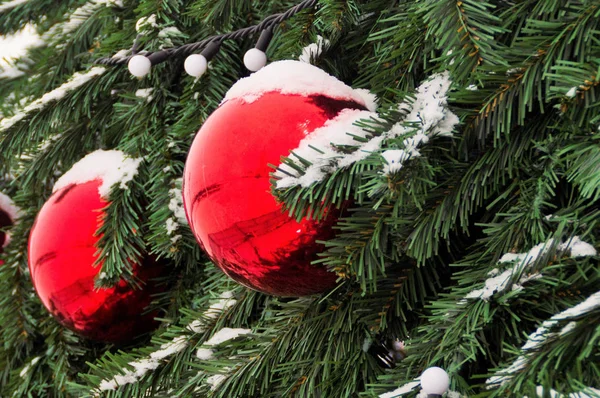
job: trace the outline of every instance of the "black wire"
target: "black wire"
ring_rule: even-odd
[[[210,42],[215,41],[221,42],[225,40],[235,40],[253,35],[265,29],[270,29],[293,16],[301,10],[314,7],[318,0],[303,0],[302,2],[282,13],[270,15],[258,24],[223,34],[211,36],[198,42],[186,44],[179,47],[170,48],[155,52],[148,52],[143,55],[151,59],[153,65],[166,61],[169,57],[176,57],[187,56],[200,51],[206,47]],[[135,52],[132,51],[132,56],[113,58],[102,58],[95,61],[94,64],[115,65],[119,65],[126,64],[137,53],[137,48],[134,48]]]

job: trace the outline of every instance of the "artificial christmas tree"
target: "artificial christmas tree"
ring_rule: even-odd
[[[8,44],[23,41],[14,58],[0,62],[0,188],[21,210],[0,261],[0,396],[101,396],[328,397],[440,395],[456,396],[565,397],[600,396],[599,348],[600,142],[598,94],[600,2],[596,0],[268,1],[242,1],[14,0],[0,3],[0,32]],[[184,166],[195,136],[237,82],[270,62],[297,60],[310,63],[371,99],[339,128],[307,130],[264,170],[271,170],[270,184],[261,188],[268,199],[277,200],[286,218],[322,220],[339,211],[311,266],[336,276],[331,289],[311,296],[283,298],[253,291],[228,278],[206,256],[187,223],[182,194]],[[103,193],[106,203],[95,244],[101,263],[95,288],[108,290],[121,283],[136,290],[136,262],[146,253],[164,264],[163,289],[154,294],[144,313],[161,315],[153,335],[115,344],[99,342],[73,333],[55,320],[34,292],[27,257],[28,236],[56,181],[81,158],[98,150],[119,150],[140,162],[128,182],[113,180]],[[246,204],[244,189],[225,196],[230,203]],[[275,117],[288,111],[283,101],[272,104]],[[239,169],[224,165],[223,176],[240,177]],[[212,218],[232,216],[216,206]],[[275,71],[265,82],[283,79]],[[240,129],[239,142],[252,138]],[[229,153],[209,153],[225,160]]]

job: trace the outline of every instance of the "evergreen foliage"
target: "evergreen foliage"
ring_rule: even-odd
[[[379,136],[405,116],[396,104],[413,100],[417,86],[435,72],[449,71],[453,84],[447,102],[460,120],[453,137],[435,137],[397,173],[383,175],[384,158],[377,152],[311,186],[272,190],[292,215],[320,217],[331,206],[346,208],[319,261],[340,276],[337,288],[321,296],[294,299],[269,297],[237,285],[208,262],[187,226],[179,226],[176,240],[166,229],[173,189],[180,189],[184,163],[193,136],[236,80],[248,74],[241,59],[257,38],[224,42],[208,73],[197,81],[183,72],[183,59],[174,58],[156,66],[143,80],[132,77],[125,66],[94,66],[94,61],[131,47],[136,37],[136,22],[154,15],[157,23],[140,26],[140,48],[149,51],[183,44],[258,23],[266,17],[296,5],[293,1],[174,0],[72,1],[29,0],[0,11],[0,34],[10,34],[32,22],[44,42],[16,64],[25,74],[0,80],[0,190],[12,197],[24,214],[10,231],[13,239],[0,258],[0,396],[78,397],[83,396],[345,397],[376,396],[413,381],[428,366],[440,366],[450,373],[451,390],[466,396],[550,396],[553,390],[566,394],[600,388],[600,301],[573,316],[557,316],[597,296],[600,284],[599,255],[574,257],[565,244],[576,238],[600,248],[600,0],[319,0],[316,8],[302,11],[277,27],[267,54],[270,60],[294,59],[320,35],[330,41],[314,63],[351,86],[369,89],[379,97],[379,119],[360,121],[371,136]],[[27,265],[27,239],[37,213],[48,197],[57,178],[86,154],[98,148],[120,150],[145,160],[128,190],[112,189],[100,240],[105,287],[131,275],[131,260],[148,251],[169,266],[168,290],[155,298],[151,306],[162,310],[161,328],[121,347],[89,341],[58,325],[34,293]],[[384,369],[367,348],[382,339],[405,340],[407,356],[393,369]],[[196,350],[223,328],[248,328],[252,332],[212,347],[211,359],[198,359]],[[74,89],[27,108],[33,102],[92,68],[105,68]],[[486,300],[468,295],[493,277],[514,267],[510,278]],[[526,253],[541,243],[543,250],[527,267],[501,261],[505,253]],[[403,136],[385,140],[382,150],[402,148]],[[510,368],[502,383],[485,383]],[[136,96],[136,90],[152,88],[151,97]],[[74,26],[67,23],[74,15],[83,20]],[[533,336],[542,325],[547,327],[543,336]],[[103,388],[116,379],[117,388]],[[538,341],[528,350],[531,335]],[[405,396],[418,396],[417,388]]]

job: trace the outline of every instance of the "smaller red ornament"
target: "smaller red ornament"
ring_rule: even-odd
[[[109,204],[100,195],[98,190],[102,181],[98,179],[79,184],[70,184],[55,192],[40,210],[30,234],[29,245],[29,267],[34,286],[43,304],[60,323],[83,336],[94,340],[110,342],[125,342],[158,326],[154,319],[155,313],[143,314],[151,299],[151,295],[159,291],[152,279],[160,275],[164,269],[149,257],[145,258],[142,264],[133,265],[134,274],[144,285],[141,289],[133,287],[123,281],[109,289],[95,289],[94,281],[100,271],[100,266],[95,267],[97,244],[100,237],[95,235],[101,224],[102,209]]]

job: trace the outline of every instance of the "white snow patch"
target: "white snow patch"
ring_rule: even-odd
[[[157,23],[156,22],[156,15],[154,14],[149,15],[151,16],[140,18],[136,23],[135,28],[137,32],[141,32],[146,30],[150,28],[148,27],[154,28],[158,27]]]
[[[203,344],[209,346],[214,346],[222,343],[229,340],[234,339],[242,335],[251,333],[251,329],[235,328],[229,328],[225,327],[220,330],[216,333],[208,340]]]
[[[84,73],[75,73],[70,80],[59,87],[45,94],[40,98],[31,103],[20,112],[9,118],[0,120],[0,132],[9,128],[19,121],[25,118],[31,112],[44,108],[49,103],[61,99],[69,92],[81,86],[96,77],[104,73],[106,69],[103,67],[94,67]]]
[[[377,118],[377,113],[349,109],[343,110],[334,118],[328,121],[321,127],[308,134],[292,152],[288,160],[292,161],[298,166],[302,167],[302,161],[291,159],[301,157],[311,163],[302,176],[293,168],[286,164],[280,164],[274,175],[277,179],[276,186],[280,189],[298,185],[305,187],[322,180],[326,175],[339,168],[347,167],[380,150],[382,144],[385,140],[404,135],[414,134],[403,141],[404,148],[387,154],[388,165],[384,169],[385,173],[400,170],[404,161],[419,156],[418,146],[428,142],[430,137],[437,135],[451,136],[455,125],[459,122],[458,117],[447,109],[447,93],[451,84],[448,71],[432,76],[418,87],[413,103],[403,103],[398,106],[400,111],[407,113],[404,119],[392,127],[389,131],[362,143],[355,140],[352,135],[364,138],[368,135],[362,128],[354,125],[360,119]],[[348,154],[340,154],[335,147],[340,145],[355,146],[356,150]]]
[[[152,93],[154,89],[152,88],[146,88],[144,89],[140,89],[136,90],[135,95],[137,97],[141,98],[145,98],[147,102],[150,102],[153,98]]]
[[[579,317],[600,307],[600,291],[595,293],[579,304],[555,315],[541,324],[536,331],[529,335],[528,339],[521,349],[522,353],[513,363],[504,370],[496,372],[497,373],[485,382],[490,385],[503,385],[511,379],[513,375],[523,369],[527,364],[533,351],[537,350],[547,339],[555,334],[550,332],[559,322]],[[564,327],[573,327],[568,324]]]
[[[159,360],[163,359],[183,350],[188,344],[187,340],[185,336],[178,336],[171,341],[162,345],[160,350],[151,353],[150,358],[153,359]]]
[[[171,235],[178,229],[180,225],[187,225],[187,219],[185,214],[185,210],[183,206],[182,189],[181,190],[182,182],[182,177],[173,181],[175,187],[169,190],[170,201],[168,207],[173,212],[173,217],[167,219],[166,224],[167,233]]]
[[[410,382],[404,385],[393,391],[389,392],[379,395],[379,398],[389,398],[400,397],[403,395],[411,392],[420,386],[420,381],[413,381],[415,382]]]
[[[196,357],[200,360],[207,361],[205,360],[210,360],[214,358],[214,352],[212,349],[204,348],[199,348],[196,353]]]
[[[340,167],[340,162],[343,158],[335,147],[342,145],[357,145],[358,143],[353,136],[365,137],[366,133],[363,129],[354,125],[357,121],[371,117],[374,113],[353,109],[344,109],[334,118],[326,122],[323,126],[312,131],[305,138],[300,141],[298,148],[294,149],[290,155],[298,159],[302,158],[312,163],[301,176],[294,168],[286,164],[280,164],[274,176],[280,178],[277,182],[277,188],[284,188],[296,185],[309,186],[315,182],[322,180],[328,173]],[[302,164],[300,160],[296,160],[295,164]]]
[[[211,376],[206,379],[206,383],[210,385],[211,387],[211,391],[217,390],[218,386],[228,377],[225,375],[220,374],[216,374]]]
[[[532,264],[542,255],[547,251],[554,241],[550,240],[537,245],[527,252],[523,253],[506,253],[500,258],[499,263],[504,263],[515,262],[514,266],[500,273],[495,269],[490,272],[491,277],[486,280],[483,288],[474,290],[466,295],[466,299],[481,299],[486,301],[495,293],[504,291],[509,285],[516,275],[521,275],[518,281],[515,281],[512,290],[522,290],[521,284],[533,279],[537,279],[541,277],[540,273],[525,274]],[[572,258],[596,255],[596,251],[592,245],[582,241],[578,236],[575,236],[567,242],[563,243],[558,246],[558,251],[569,251]],[[460,302],[465,303],[465,299]]]
[[[178,28],[174,27],[167,27],[158,32],[158,37],[162,38],[166,38],[172,36],[180,36],[183,34],[182,33]]]
[[[148,372],[157,368],[162,360],[181,351],[188,346],[188,342],[186,336],[178,336],[171,341],[161,345],[160,349],[150,354],[149,358],[144,358],[129,363],[135,370],[124,370],[122,375],[117,375],[110,379],[104,379],[100,383],[95,392],[114,390],[121,385],[135,383]],[[221,294],[217,301],[210,306],[208,310],[203,313],[204,317],[211,318],[215,318],[224,310],[235,304],[232,291],[228,291]],[[197,333],[201,333],[206,330],[201,320],[195,320],[185,327],[191,331]]]
[[[570,98],[572,98],[576,96],[578,87],[577,89],[576,85],[575,87],[570,88],[565,95]]]
[[[252,331],[248,329],[234,328],[222,328],[203,344],[205,346],[215,346],[229,340],[234,339],[242,335],[248,334]],[[210,349],[204,348],[199,348],[196,353],[197,358],[201,360],[206,360],[213,359],[214,350]]]
[[[569,242],[564,243],[559,246],[559,250],[566,250],[570,251],[570,256],[573,258],[592,256],[598,255],[596,249],[590,244],[582,241],[578,236],[574,236]]]
[[[39,356],[32,359],[29,364],[28,364],[22,369],[20,373],[20,377],[25,378],[32,366],[33,366],[42,358],[40,357]]]
[[[271,63],[248,77],[241,79],[232,86],[225,96],[223,102],[236,99],[248,103],[252,103],[266,93],[275,91],[286,94],[306,96],[323,95],[330,98],[353,101],[366,107],[374,104],[374,97],[370,92],[367,96],[364,90],[355,90],[319,68],[303,62],[290,60],[284,60]],[[376,109],[366,108],[372,111]]]
[[[478,86],[474,84],[469,85],[466,89],[466,90],[472,91],[476,91],[478,90]]]
[[[298,59],[302,62],[310,64],[312,60],[316,59],[320,56],[322,52],[324,47],[328,47],[330,43],[329,39],[325,39],[321,36],[317,34],[317,39],[316,43],[312,43],[308,45],[303,48],[301,54]]]
[[[30,0],[14,0],[6,2],[0,4],[0,12],[4,12],[5,11],[13,8],[17,6],[25,3],[29,1]]]
[[[49,36],[53,36],[57,34],[65,35],[75,30],[87,20],[88,20],[91,15],[102,6],[108,6],[111,1],[105,0],[93,0],[86,3],[71,13],[69,20],[63,23],[55,25],[47,34]]]
[[[545,390],[542,386],[536,386],[536,395],[540,398],[544,398],[547,396],[546,393],[549,393],[551,398],[596,398],[600,397],[600,390],[590,387],[588,387],[582,391],[568,394],[570,395],[564,395],[553,389],[549,390]]]
[[[122,49],[118,51],[110,58],[117,59],[123,58],[127,57],[130,51],[130,49]]]
[[[108,198],[111,189],[115,184],[119,184],[119,188],[124,189],[128,189],[126,184],[134,178],[137,174],[139,166],[143,159],[139,158],[131,158],[121,151],[115,150],[97,150],[87,155],[79,161],[56,182],[53,188],[53,193],[71,184],[79,184],[99,179],[103,182],[98,190],[101,197]]]
[[[21,65],[21,68],[18,68],[14,61],[26,55],[29,49],[42,46],[44,43],[43,39],[38,35],[35,27],[31,24],[26,24],[22,29],[11,35],[0,36],[0,78],[16,78],[25,74],[21,69],[26,68],[26,65]],[[6,4],[0,5],[0,11],[2,11],[2,7]]]

